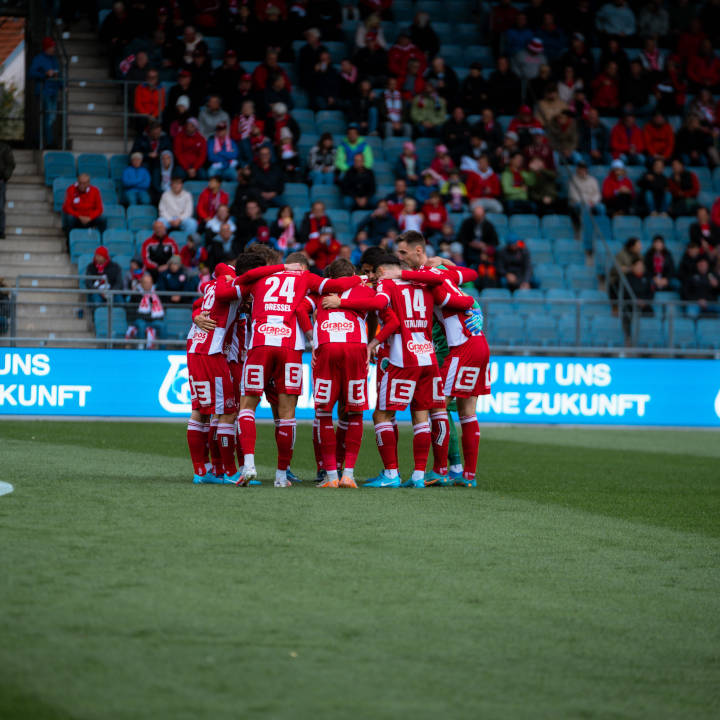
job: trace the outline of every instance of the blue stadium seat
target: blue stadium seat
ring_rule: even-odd
[[[682,242],[684,246],[689,240],[689,228],[695,221],[695,217],[685,216],[683,217],[678,217],[675,221],[675,237],[678,242]],[[677,257],[676,261],[680,259]]]
[[[111,258],[122,268],[123,272],[129,270],[131,260],[133,256],[124,254],[117,254]]]
[[[677,348],[694,348],[697,344],[695,321],[689,318],[679,317],[673,319],[672,324],[668,323],[667,330],[667,343]]]
[[[400,137],[387,137],[383,142],[384,155],[389,162],[394,163],[399,155],[401,154],[404,143],[411,141],[411,137],[402,136]]]
[[[526,342],[531,345],[541,345],[543,346],[554,345],[558,343],[558,334],[556,318],[552,316],[539,314],[528,318],[526,324]]]
[[[465,57],[463,47],[458,44],[444,44],[440,47],[439,56],[443,58],[448,66],[453,67],[471,64],[465,62]]]
[[[218,36],[212,36],[204,35],[203,39],[207,45],[208,49],[208,54],[215,59],[222,59],[225,49],[225,43],[223,38]]]
[[[557,340],[559,345],[568,346],[578,346],[583,344],[583,336],[589,335],[589,322],[581,314],[579,327],[578,329],[577,319],[574,314],[566,314],[558,317],[557,334]]]
[[[298,150],[303,158],[317,142],[314,136],[319,135],[319,131],[314,119],[301,118],[297,120],[301,135],[301,138],[298,142]],[[307,147],[307,150],[304,154],[301,150],[301,144]]]
[[[700,318],[697,323],[697,338],[699,347],[705,349],[720,349],[720,320],[712,318]]]
[[[551,239],[555,239],[563,237],[568,238],[574,237],[574,227],[570,218],[566,215],[554,214],[550,214],[543,217],[540,224],[542,236]]]
[[[555,241],[553,246],[555,262],[564,266],[572,264],[584,264],[585,260],[585,253],[580,243],[574,240],[564,240],[560,239]]]
[[[457,22],[454,27],[454,31],[457,41],[466,46],[471,43],[476,44],[479,40],[480,34],[476,23]],[[451,15],[449,17],[455,17],[457,16]]]
[[[506,313],[499,312],[499,311],[488,316],[489,326],[488,330],[491,343],[497,345],[522,345],[525,341],[525,322],[523,316]]]
[[[292,205],[305,205],[309,203],[309,194],[307,185],[303,183],[287,183],[285,186],[284,191],[282,195],[284,203]]]
[[[589,174],[593,176],[598,182],[601,188],[604,181],[607,176],[608,176],[610,169],[609,165],[594,165],[589,168]]]
[[[663,324],[660,318],[656,317],[638,317],[637,340],[637,346],[642,347],[653,348],[664,347],[666,344]]]
[[[101,178],[106,178],[109,176],[108,165],[108,161],[105,155],[97,153],[83,153],[77,157],[78,174],[85,173],[90,174],[92,184],[97,185],[97,180]]]
[[[650,242],[655,235],[662,235],[667,244],[673,242],[675,238],[675,224],[671,218],[659,216],[647,216],[643,222],[644,235],[646,242]]]
[[[133,254],[135,245],[133,233],[127,230],[108,229],[103,234],[102,242],[108,249],[111,255],[118,254]]]
[[[518,289],[513,296],[513,306],[516,312],[527,315],[534,316],[544,311],[545,307],[544,303],[545,295],[543,291],[539,289],[534,289]]]
[[[332,185],[315,185],[311,187],[310,196],[312,202],[318,200],[323,201],[328,209],[337,208],[341,208],[342,204],[340,192],[336,186]]]
[[[367,218],[372,211],[362,210],[356,210],[351,212],[350,218],[350,222],[351,228],[356,234],[359,224]]]
[[[584,265],[572,264],[567,267],[566,276],[569,286],[575,290],[590,290],[597,288],[597,282],[594,274],[591,268]]]
[[[624,338],[618,318],[602,316],[592,318],[591,326],[589,335],[583,338],[583,345],[588,345],[602,347],[616,347],[624,345]]]
[[[128,224],[132,220],[143,218],[148,223],[147,226],[151,226],[153,221],[157,218],[157,208],[150,206],[133,205],[128,207],[127,214]]]
[[[503,213],[495,213],[488,212],[486,215],[486,219],[492,223],[497,230],[501,228],[507,228],[509,224],[507,215]]]
[[[512,296],[511,292],[505,288],[486,288],[481,291],[481,299],[484,301],[501,299],[502,300],[510,300]],[[507,308],[511,307],[508,303]]]
[[[712,177],[713,179],[713,189],[716,193],[720,193],[720,166],[714,169]]]
[[[556,288],[565,288],[563,269],[553,264],[538,264],[535,268],[535,277],[539,280],[541,288],[545,290]]]
[[[78,274],[83,275],[88,265],[93,261],[94,257],[94,253],[84,253],[79,255],[75,261],[77,264],[78,270]],[[84,286],[84,282],[80,280],[80,287]]]
[[[310,121],[314,126],[315,120],[315,114],[313,110],[309,109],[305,109],[295,108],[291,113],[292,117],[299,123],[302,121]],[[300,45],[304,44],[304,41],[298,41],[302,44]]]
[[[165,336],[169,338],[178,339],[182,339],[186,337],[192,321],[192,316],[190,311],[186,308],[174,308],[170,307],[165,310],[164,322],[165,326]]]
[[[328,132],[332,134],[344,134],[346,131],[346,122],[344,114],[340,111],[334,110],[318,111],[315,115],[315,123],[317,131],[321,133]]]
[[[111,156],[109,162],[110,176],[117,184],[120,180],[123,172],[129,163],[129,155],[125,154],[116,154]]]
[[[71,185],[77,180],[73,177],[64,176],[55,178],[52,181],[53,203],[53,209],[56,213],[61,211],[67,189]]]
[[[451,23],[438,21],[439,22],[432,21],[432,27],[437,35],[442,46],[453,43],[456,39],[456,36],[454,27]]]
[[[351,232],[351,217],[349,211],[338,209],[329,209],[326,213],[335,231],[340,232],[347,233]],[[364,211],[366,215],[368,211]]]
[[[122,225],[116,224],[112,226],[121,229],[125,229],[126,212],[124,206],[117,204],[104,204],[103,211],[103,216],[107,221],[114,220],[120,220]]]
[[[207,181],[199,180],[186,180],[183,184],[184,189],[192,194],[197,192],[198,193],[202,192],[207,186]]]
[[[109,338],[109,314],[112,318],[112,338],[123,338],[127,330],[127,323],[126,312],[124,308],[114,307],[111,311],[106,307],[99,307],[94,310],[94,320],[96,337]]]
[[[78,257],[85,253],[94,253],[95,249],[101,244],[101,237],[99,232],[95,229],[74,229],[70,231],[69,238],[69,246],[71,259],[74,263]]]
[[[701,190],[711,192],[714,190],[712,176],[710,169],[703,166],[689,166],[685,169],[695,174],[698,180]]]
[[[574,291],[562,288],[551,288],[545,292],[546,301],[546,305],[549,312],[554,315],[561,315],[574,312],[576,305],[576,295]]]
[[[469,66],[474,62],[479,62],[484,68],[492,68],[494,65],[494,60],[490,46],[484,45],[471,44],[464,48],[464,61],[456,64],[461,65]]]
[[[529,214],[517,214],[511,216],[509,222],[509,229],[517,234],[521,239],[540,236],[540,229],[538,216]]]
[[[612,230],[614,239],[623,242],[629,238],[635,236],[642,239],[643,232],[642,221],[639,217],[633,216],[615,216],[612,221]]]
[[[323,41],[324,44],[331,56],[331,60],[333,64],[338,64],[345,58],[349,57],[348,50],[344,42],[332,41]]]
[[[700,204],[709,208],[713,205],[716,198],[715,192],[710,191],[701,191],[698,196],[698,201]]]
[[[45,185],[50,186],[56,178],[63,177],[72,177],[75,181],[76,171],[75,159],[72,153],[64,151],[49,151],[43,156]]]

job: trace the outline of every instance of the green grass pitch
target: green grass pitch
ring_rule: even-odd
[[[192,485],[182,424],[0,422],[1,479],[13,483],[16,491],[0,498],[0,717],[4,720],[157,720],[265,718],[311,719],[576,718],[718,718],[720,712],[720,434],[705,432],[490,428],[483,432],[479,489],[373,490],[318,490],[310,483],[287,490]],[[300,425],[293,469],[308,480],[314,467],[309,425]],[[258,454],[263,478],[270,478],[275,454],[271,427],[260,426]],[[374,475],[380,464],[371,434],[367,431],[358,476]],[[410,432],[402,428],[403,476],[409,469]]]

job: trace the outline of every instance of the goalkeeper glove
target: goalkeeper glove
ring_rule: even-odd
[[[472,308],[466,312],[466,316],[464,322],[466,329],[473,335],[478,335],[482,334],[484,320],[484,316],[482,310],[478,308]]]

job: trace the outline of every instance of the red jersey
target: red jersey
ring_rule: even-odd
[[[304,336],[299,325],[297,311],[309,291],[321,294],[325,292],[342,292],[360,283],[361,279],[357,276],[333,279],[323,279],[307,271],[288,271],[283,269],[256,283],[252,289],[253,301],[250,332],[250,348],[268,346],[299,350],[303,350],[305,346]]]
[[[448,347],[455,347],[463,344],[474,335],[465,326],[465,311],[471,308],[474,304],[474,299],[464,293],[449,279],[445,279],[443,284],[433,289],[433,297],[436,303],[434,311],[436,317],[442,324],[445,331]],[[453,309],[448,308],[448,303],[453,298]],[[458,304],[464,304],[462,311],[457,309]]]
[[[321,345],[332,343],[368,343],[366,320],[367,311],[338,308],[334,309],[324,309],[316,296],[308,299],[316,313],[315,322],[313,330],[313,347],[317,349]],[[375,293],[370,287],[363,285],[358,285],[343,292],[340,296],[341,300],[349,298],[362,304],[375,297]]]

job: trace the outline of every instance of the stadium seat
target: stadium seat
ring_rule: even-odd
[[[91,228],[89,229],[74,229],[69,232],[69,246],[71,258],[74,262],[81,254],[88,252],[93,252],[101,243],[101,237],[99,231]]]
[[[660,318],[656,317],[638,317],[637,338],[636,343],[639,347],[656,348],[665,346],[665,337],[663,324]]]
[[[695,174],[702,190],[710,192],[713,192],[713,180],[711,172],[709,168],[702,166],[689,166],[685,169]]]
[[[695,221],[695,217],[684,216],[676,219],[675,222],[675,236],[676,240],[684,245],[689,241],[689,228]],[[677,262],[680,258],[675,258]]]
[[[73,177],[64,177],[53,178],[52,182],[53,204],[53,209],[56,213],[61,211],[67,189],[70,185],[74,183],[76,179]]]
[[[612,221],[612,231],[614,239],[623,242],[629,238],[634,236],[641,238],[643,234],[642,220],[638,217],[632,216],[615,216]]]
[[[555,262],[561,265],[566,266],[572,264],[580,265],[585,263],[585,253],[580,243],[574,240],[564,240],[560,239],[555,241],[553,246]]]
[[[643,222],[644,236],[646,243],[650,243],[655,235],[661,235],[667,243],[672,243],[675,238],[675,224],[671,218],[659,216],[647,216]]]
[[[613,317],[600,316],[592,318],[590,332],[583,340],[583,345],[587,344],[600,347],[615,347],[624,345],[624,337],[621,329],[619,320]]]
[[[90,175],[92,184],[97,185],[97,181],[101,178],[108,178],[109,174],[108,167],[108,161],[105,155],[97,153],[83,153],[77,157],[78,174],[85,173]]]
[[[109,338],[110,327],[109,327],[111,317],[112,321],[112,338],[123,338],[127,330],[127,323],[126,312],[124,308],[113,307],[110,311],[107,306],[95,308],[93,315],[96,337],[105,338]]]
[[[517,234],[521,239],[540,236],[540,229],[538,217],[536,215],[524,214],[517,214],[511,216],[509,220],[509,229]]]
[[[465,54],[462,46],[458,44],[444,44],[440,47],[439,56],[445,60],[445,63],[451,67],[466,65],[470,64],[469,62],[465,62]]]
[[[129,163],[129,155],[125,154],[116,154],[111,156],[109,162],[110,176],[116,183],[119,183],[123,172]]]
[[[609,299],[606,293],[598,289],[583,289],[578,292],[578,297],[582,302],[582,309],[584,314],[589,315],[607,315],[611,314],[611,307]]]
[[[508,216],[503,213],[495,213],[488,212],[486,215],[486,219],[492,223],[497,230],[508,227]]]
[[[118,254],[128,254],[133,255],[135,246],[133,233],[127,230],[109,229],[103,233],[102,244],[106,246],[111,255]]]
[[[513,297],[511,293],[507,288],[486,288],[481,291],[481,297],[483,301],[490,300],[509,300]]]
[[[344,135],[346,131],[346,122],[344,114],[340,111],[334,110],[326,110],[324,111],[318,111],[315,115],[315,125],[318,132],[323,133],[328,132],[332,134],[340,134]]]
[[[566,215],[550,214],[543,217],[540,224],[542,236],[549,239],[566,238],[570,238],[574,237],[574,227],[570,218]]]
[[[720,319],[708,318],[700,318],[697,323],[697,339],[699,347],[705,349],[720,349]]]
[[[64,151],[47,151],[43,157],[45,185],[50,186],[56,178],[63,177],[72,177],[73,182],[76,178],[76,168],[75,159],[72,153]]]
[[[667,328],[667,335],[666,340],[669,345],[676,348],[694,348],[697,344],[695,321],[689,318],[679,317],[675,316],[672,321],[668,321]]]
[[[568,266],[566,272],[566,276],[569,286],[575,290],[582,290],[595,289],[598,285],[592,269],[584,265],[573,264]]]
[[[184,189],[192,194],[197,193],[201,193],[207,186],[207,181],[201,180],[186,180],[183,185]]]
[[[476,23],[457,22],[454,27],[454,33],[457,41],[466,46],[471,43],[477,43],[479,38],[479,31]],[[457,17],[453,15],[449,15],[452,17]]]
[[[94,253],[83,253],[76,258],[75,262],[77,263],[78,271],[78,275],[83,275],[88,265],[93,261],[94,257]],[[84,281],[80,280],[79,284],[82,288],[84,285]]]
[[[137,205],[133,206],[129,206],[127,210],[127,224],[129,230],[134,231],[146,228],[150,228],[157,217],[157,209],[153,206],[142,206]]]
[[[165,331],[164,335],[168,338],[173,339],[182,339],[186,337],[192,321],[192,312],[187,308],[176,308],[170,307],[165,309],[164,325],[165,323]]]
[[[580,314],[579,317],[574,313],[567,313],[558,317],[557,328],[557,341],[559,345],[568,346],[578,346],[583,345],[583,338],[587,339],[590,332],[590,324],[588,318]]]
[[[554,315],[562,315],[566,313],[574,313],[576,305],[576,295],[574,291],[562,288],[551,288],[545,292],[546,306],[549,312]]]
[[[103,208],[103,216],[107,222],[107,229],[126,229],[126,216],[125,209],[122,205],[116,204],[105,204]]]
[[[225,42],[223,38],[218,36],[212,36],[204,35],[203,39],[207,45],[208,49],[208,54],[214,59],[222,59],[225,49]]]
[[[333,228],[336,232],[351,233],[351,217],[349,211],[338,209],[328,209],[326,213],[331,222]]]
[[[558,340],[558,335],[556,319],[552,316],[548,315],[539,315],[528,318],[526,325],[526,342],[531,345],[540,345],[545,346],[557,344]]]
[[[331,60],[333,64],[339,64],[344,58],[349,57],[349,54],[346,46],[344,42],[332,41],[323,41],[324,44],[331,56]]]
[[[488,330],[490,343],[498,345],[520,345],[525,343],[525,322],[523,316],[506,313],[494,313],[488,317],[489,321],[489,326]]]
[[[458,65],[470,66],[474,62],[478,62],[485,68],[492,68],[494,65],[494,60],[491,48],[486,45],[470,44],[464,48],[464,55],[463,53],[464,62],[457,62]]]
[[[538,264],[535,268],[535,277],[539,280],[541,288],[545,290],[556,288],[565,288],[563,269],[553,264]]]
[[[324,202],[327,209],[340,208],[342,207],[342,203],[339,189],[333,185],[315,185],[311,187],[310,196],[311,201],[319,200]]]
[[[697,199],[700,204],[709,208],[711,208],[715,201],[716,197],[715,192],[702,190],[699,194]]]
[[[513,296],[513,306],[516,312],[527,315],[534,316],[543,312],[545,308],[544,302],[545,294],[541,289],[517,289]]]
[[[410,137],[400,136],[402,137],[391,137],[385,138],[383,142],[384,154],[386,158],[389,162],[394,163],[397,158],[402,152],[403,144],[412,140]]]
[[[309,194],[307,185],[303,183],[286,183],[282,197],[282,202],[291,205],[305,205],[309,204]]]
[[[130,266],[130,262],[133,256],[124,254],[118,254],[112,257],[113,261],[117,263],[121,268],[124,272],[128,271]]]

